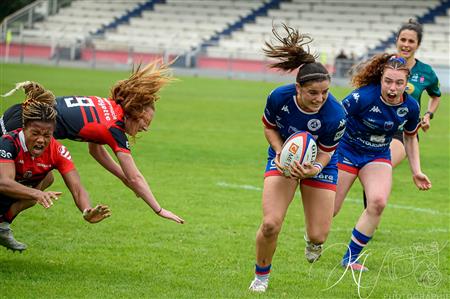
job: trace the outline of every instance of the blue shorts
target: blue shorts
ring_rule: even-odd
[[[306,179],[301,180],[300,184],[306,185],[317,188],[322,189],[326,189],[336,191],[336,186],[338,177],[337,158],[336,152],[332,157],[330,161],[327,165],[319,174],[314,177]],[[283,174],[277,169],[275,164],[274,159],[276,155],[272,148],[269,146],[268,155],[268,160],[265,171],[264,177],[275,176],[283,176]]]
[[[371,163],[384,164],[391,166],[391,154],[389,148],[382,152],[378,153],[368,152],[362,153],[356,150],[346,143],[341,141],[339,144],[337,151],[338,155],[338,162],[337,164],[339,169],[357,175],[360,169],[366,165]]]

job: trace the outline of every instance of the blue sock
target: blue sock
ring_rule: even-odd
[[[342,263],[344,265],[355,262],[363,248],[364,248],[371,239],[371,237],[365,235],[360,232],[355,228],[353,230],[351,239],[347,250],[343,258]]]
[[[261,267],[256,264],[255,265],[255,277],[260,280],[263,281],[264,281],[268,279],[270,274],[271,264],[265,267]]]

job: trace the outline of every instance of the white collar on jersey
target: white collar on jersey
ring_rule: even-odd
[[[28,150],[25,142],[25,138],[23,130],[19,132],[19,140],[24,151],[24,152],[28,152]]]

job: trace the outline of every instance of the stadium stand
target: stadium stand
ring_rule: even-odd
[[[212,63],[226,68],[237,61],[245,70],[260,71],[265,62],[260,48],[271,34],[272,24],[279,25],[283,22],[313,36],[312,50],[317,52],[325,64],[334,65],[334,58],[342,49],[356,57],[363,57],[375,51],[394,50],[393,45],[395,34],[401,23],[412,17],[424,23],[425,38],[417,55],[433,65],[449,66],[450,0],[390,0],[370,1],[348,0],[176,0],[64,0],[70,3],[67,7],[61,8],[57,14],[47,16],[20,31],[20,44],[35,48],[40,53],[47,53],[45,46],[54,49],[54,45],[95,49],[96,55],[84,49],[77,59],[88,59],[104,57],[123,63],[129,63],[130,53],[144,53],[148,55],[160,55],[166,53],[192,58],[184,66],[206,67]]]

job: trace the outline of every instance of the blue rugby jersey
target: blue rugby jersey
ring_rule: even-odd
[[[420,109],[418,103],[409,95],[404,92],[402,104],[392,105],[384,101],[381,96],[381,84],[370,84],[352,91],[342,102],[347,115],[347,127],[342,141],[347,143],[357,150],[367,152],[382,152],[388,149],[393,135],[399,130],[403,129],[406,134],[412,135],[416,134],[420,123]]]
[[[262,120],[266,127],[278,130],[284,142],[292,134],[299,131],[307,131],[311,133],[316,140],[318,146],[322,151],[331,152],[335,150],[344,133],[346,124],[344,108],[329,92],[327,99],[318,112],[306,112],[299,107],[296,100],[296,89],[295,84],[289,84],[275,89],[269,94],[263,116]]]

